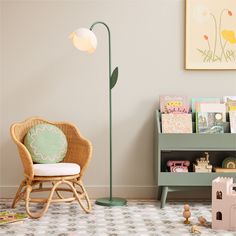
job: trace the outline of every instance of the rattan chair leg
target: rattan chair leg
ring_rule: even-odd
[[[12,204],[12,208],[15,208],[17,203],[21,200],[21,192],[22,188],[26,185],[26,181],[24,180],[23,180],[20,185],[18,189]]]
[[[87,208],[84,206],[81,200],[81,198],[78,199],[79,203],[81,207],[86,213],[90,213],[92,208],[91,205],[91,203],[86,190],[83,184],[82,180],[80,180],[75,184],[79,185],[82,191],[82,193],[84,196],[85,200],[87,204]]]
[[[32,218],[39,218],[43,216],[47,211],[51,202],[56,201],[53,197],[54,192],[59,192],[55,189],[61,184],[67,184],[73,193],[74,198],[76,199],[83,210],[88,214],[91,210],[91,204],[89,198],[81,180],[76,182],[73,182],[65,180],[61,180],[54,183],[53,182],[53,186],[50,192],[49,196],[45,201],[45,198],[34,199],[29,197],[33,189],[31,185],[29,183],[26,187],[26,191],[25,196],[26,194],[25,201],[25,205],[27,214]],[[36,200],[45,204],[44,205],[43,209],[39,212],[31,212],[30,207],[30,202],[32,202]],[[74,185],[74,184],[79,185],[82,191],[77,191]],[[87,206],[83,203],[82,198],[84,198],[87,204]],[[69,198],[61,198],[66,201]]]
[[[32,190],[32,186],[31,185],[27,185],[26,194],[25,205],[26,203],[26,211],[28,215],[32,218],[39,218],[43,216],[47,211],[51,202],[52,198],[56,188],[64,181],[58,181],[53,187],[51,190],[50,194],[45,204],[43,209],[39,212],[35,213],[32,213],[29,208],[30,198],[30,194]],[[43,199],[41,199],[42,201],[43,203]]]
[[[73,192],[76,199],[79,203],[79,204],[83,210],[87,213],[90,213],[91,209],[91,205],[86,191],[84,187],[83,186],[82,182],[77,182],[77,183],[81,188],[83,192],[80,194],[78,194],[78,193],[75,187],[74,187],[72,182],[68,181],[63,181],[63,183],[67,184],[71,189]],[[87,203],[87,208],[86,208],[81,200],[81,198],[84,196]]]
[[[59,199],[64,199],[63,195],[58,191],[56,189],[55,192]],[[53,187],[55,184],[55,182],[52,182]]]

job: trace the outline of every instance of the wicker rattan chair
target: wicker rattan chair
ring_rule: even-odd
[[[24,170],[24,175],[25,177],[20,186],[13,201],[12,205],[13,209],[20,200],[25,200],[26,211],[29,216],[33,218],[39,218],[45,214],[51,202],[70,202],[76,199],[82,208],[88,214],[91,210],[91,206],[89,198],[81,180],[91,158],[92,150],[92,146],[89,141],[82,137],[78,129],[72,124],[64,122],[52,122],[39,118],[31,118],[20,123],[16,123],[11,126],[11,135],[18,148]],[[44,123],[55,125],[63,131],[67,138],[68,146],[67,153],[63,161],[66,163],[77,163],[80,167],[80,173],[74,175],[52,176],[36,176],[34,172],[34,164],[32,161],[30,154],[23,143],[24,137],[30,128],[37,124],[41,124]],[[31,198],[30,195],[33,192],[41,192],[43,191],[49,191],[50,193],[47,198]],[[30,209],[30,202],[39,203],[43,203],[44,205],[43,209],[37,212],[32,212]],[[71,197],[64,197],[62,194],[63,191],[70,192]]]

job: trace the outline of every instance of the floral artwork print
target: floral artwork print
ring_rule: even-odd
[[[186,54],[185,67],[187,69],[236,69],[236,0],[186,0],[186,37],[185,50]]]
[[[236,44],[236,36],[234,30],[222,29],[222,18],[224,15],[230,17],[232,17],[233,14],[231,10],[227,9],[223,9],[221,12],[219,19],[219,23],[217,26],[217,20],[215,15],[210,12],[203,12],[203,14],[209,14],[211,17],[214,23],[215,27],[215,35],[213,36],[214,40],[213,45],[211,45],[208,34],[204,34],[203,36],[203,40],[205,40],[207,44],[207,47],[203,49],[197,48],[197,50],[201,53],[203,60],[203,62],[213,62],[217,61],[221,62],[223,61],[227,62],[232,61],[236,61],[236,56],[235,51],[231,46],[230,44]],[[220,51],[218,55],[217,56],[216,49],[219,38],[219,45],[221,50]]]

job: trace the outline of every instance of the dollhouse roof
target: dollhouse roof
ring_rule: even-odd
[[[229,177],[218,177],[212,181],[214,182],[212,183],[222,183],[229,184],[233,184],[233,178]]]

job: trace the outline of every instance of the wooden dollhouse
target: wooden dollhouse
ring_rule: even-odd
[[[236,183],[233,183],[233,178],[221,177],[217,177],[219,178],[214,179],[212,183],[212,228],[214,229],[231,230],[236,231]]]

